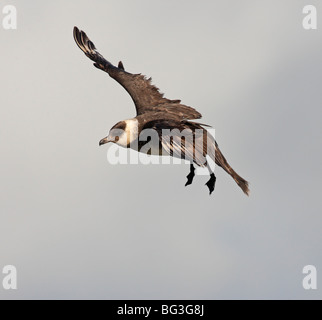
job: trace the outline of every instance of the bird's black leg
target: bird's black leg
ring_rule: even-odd
[[[215,187],[216,177],[214,173],[211,173],[210,176],[210,178],[206,184],[209,190],[209,194],[210,194],[214,191]]]
[[[206,163],[208,170],[210,174],[210,178],[206,184],[209,190],[209,191],[210,196],[212,192],[213,192],[215,188],[216,177],[214,173],[208,163]]]
[[[187,181],[185,185],[186,186],[190,185],[192,182],[195,175],[195,169],[193,165],[193,163],[191,163],[190,166],[190,172],[187,176]]]

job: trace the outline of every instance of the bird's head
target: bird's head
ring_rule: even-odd
[[[138,128],[138,124],[136,119],[132,119],[128,120],[120,121],[111,128],[108,136],[100,140],[99,145],[101,145],[105,144],[109,142],[112,142],[124,147],[127,147],[131,142],[137,138]]]

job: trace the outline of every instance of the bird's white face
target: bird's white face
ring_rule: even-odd
[[[100,145],[105,143],[112,142],[117,144],[123,147],[127,148],[132,142],[138,138],[138,123],[137,119],[128,119],[130,120],[125,120],[118,123],[112,127],[109,133],[108,137],[105,138],[100,141]]]
[[[129,146],[132,142],[138,138],[138,121],[139,120],[135,119],[124,120],[125,124],[125,128],[119,136],[119,138],[116,142],[116,144],[121,145],[119,146],[125,147]]]

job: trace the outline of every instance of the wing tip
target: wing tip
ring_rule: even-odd
[[[74,26],[73,31],[73,36],[76,43],[79,48],[85,53],[86,51],[86,49],[82,40],[81,33],[82,31],[79,30],[78,27]]]
[[[93,54],[93,51],[97,50],[94,44],[88,37],[86,33],[78,28],[79,27],[74,26],[73,31],[73,36],[76,43],[81,50],[86,54]]]

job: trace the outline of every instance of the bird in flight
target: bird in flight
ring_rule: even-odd
[[[236,173],[229,164],[221,152],[216,141],[210,133],[206,130],[207,125],[192,121],[201,118],[201,114],[193,108],[185,105],[181,104],[181,100],[172,100],[165,98],[151,82],[151,78],[147,79],[143,74],[133,74],[126,71],[121,60],[117,67],[108,61],[97,51],[95,46],[85,33],[74,26],[73,35],[76,43],[86,56],[94,62],[94,66],[106,72],[123,87],[130,95],[135,105],[137,114],[135,118],[121,121],[114,125],[111,129],[108,136],[100,140],[99,145],[105,144],[109,142],[115,143],[122,147],[135,149],[137,151],[142,152],[143,143],[139,138],[141,133],[145,130],[153,130],[157,135],[157,152],[153,153],[149,149],[148,154],[168,155],[190,161],[190,171],[187,177],[186,186],[191,184],[195,175],[195,165],[208,168],[210,177],[206,184],[210,194],[214,191],[216,179],[215,175],[208,163],[207,156],[209,156],[217,165],[221,167],[231,176],[246,195],[249,195],[248,182]],[[181,135],[183,131],[191,133],[189,137]]]

